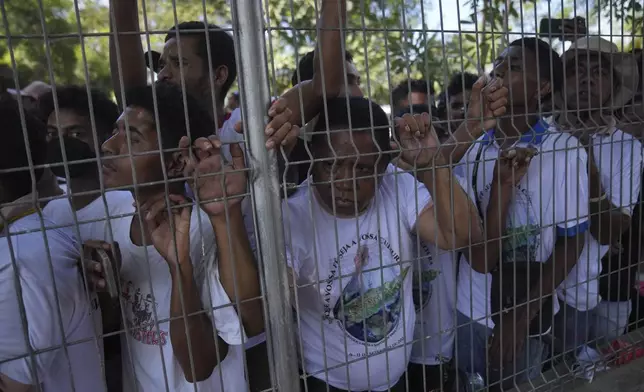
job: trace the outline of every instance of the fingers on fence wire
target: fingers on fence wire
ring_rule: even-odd
[[[230,162],[226,158],[222,150],[223,144],[215,135],[208,138],[198,138],[191,146],[187,137],[182,138],[179,146],[182,152],[182,158],[185,162],[184,174],[188,179],[189,186],[198,195],[201,206],[210,216],[216,216],[224,213],[225,209],[240,204],[247,191],[247,178],[246,163],[243,148],[237,143],[229,144]],[[191,148],[193,153],[188,153]]]
[[[93,241],[86,241],[83,245],[83,250],[86,276],[86,280],[90,290],[107,292],[113,299],[118,297],[119,293],[117,281],[121,265],[121,257],[120,250],[117,243],[111,244],[104,241]]]
[[[396,135],[399,142],[391,142],[391,148],[400,150],[400,155],[396,161],[406,167],[427,167],[437,154],[440,144],[434,128],[429,113],[423,113],[421,114],[406,114],[401,118],[396,118]]]
[[[491,78],[486,75],[482,75],[474,84],[472,88],[466,118],[475,127],[479,127],[485,131],[496,128],[496,118],[503,116],[507,111],[509,92],[508,87],[504,86],[502,78]]]
[[[141,212],[145,218],[145,223],[153,244],[157,250],[172,267],[185,263],[189,263],[190,245],[190,230],[192,207],[192,203],[187,200],[183,195],[169,194],[166,199],[165,195],[161,194],[158,198],[149,200],[141,206]]]

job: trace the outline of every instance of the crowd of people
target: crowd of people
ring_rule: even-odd
[[[45,391],[260,391],[274,388],[268,350],[262,285],[261,260],[249,188],[253,170],[244,132],[264,132],[267,150],[277,150],[287,265],[302,391],[466,391],[476,376],[489,390],[504,390],[536,378],[556,361],[598,351],[627,331],[640,256],[643,109],[642,51],[622,53],[613,43],[596,36],[577,36],[561,56],[544,40],[527,36],[512,42],[496,58],[489,74],[455,73],[441,94],[426,80],[407,80],[391,90],[392,117],[362,92],[360,73],[342,43],[347,1],[322,1],[316,49],[301,58],[292,76],[293,88],[271,101],[265,130],[246,129],[242,122],[243,92],[229,93],[237,77],[234,40],[224,29],[192,20],[170,28],[162,52],[144,52],[139,35],[127,33],[140,31],[136,1],[110,0],[114,33],[110,39],[110,61],[116,102],[105,92],[82,86],[50,85],[40,82],[0,95],[4,139],[0,147],[0,391],[18,392],[40,387]]]

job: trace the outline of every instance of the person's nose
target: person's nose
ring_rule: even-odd
[[[117,132],[105,141],[101,146],[101,150],[104,156],[118,155],[119,147],[121,143],[124,132]]]
[[[169,66],[165,65],[159,72],[157,76],[158,80],[161,81],[171,81],[172,77],[172,73]]]
[[[336,189],[340,191],[344,192],[352,190],[353,186],[354,178],[354,171],[352,165],[340,165],[335,172],[335,177],[334,181]]]

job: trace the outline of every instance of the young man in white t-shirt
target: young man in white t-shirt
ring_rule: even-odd
[[[40,216],[39,210],[44,206],[38,199],[38,193],[32,193],[32,177],[29,170],[30,165],[42,165],[46,156],[45,125],[25,112],[25,123],[31,158],[28,159],[18,106],[12,101],[2,101],[0,105],[0,117],[3,121],[3,141],[0,153],[0,170],[19,168],[22,170],[0,174],[0,192],[1,214],[4,218],[0,227],[0,314],[3,318],[0,324],[0,390],[9,392],[33,390],[56,391],[82,390],[105,391],[101,368],[102,353],[92,318],[92,302],[84,287],[82,274],[77,262],[80,256],[79,245],[67,229],[54,228],[54,223]],[[42,168],[34,170],[35,180],[39,180],[43,172]]]
[[[180,391],[193,389],[194,385],[203,390],[242,390],[246,388],[242,357],[244,330],[251,336],[264,330],[260,301],[246,301],[235,309],[231,305],[259,296],[259,286],[256,266],[248,240],[239,203],[246,187],[245,174],[227,175],[226,190],[222,189],[219,175],[200,179],[190,187],[200,200],[200,208],[188,208],[193,203],[184,199],[183,171],[196,165],[200,175],[221,171],[220,143],[216,141],[194,146],[193,161],[188,154],[191,142],[183,136],[194,138],[210,136],[215,128],[211,119],[191,97],[187,96],[189,129],[187,128],[181,91],[175,86],[165,83],[156,83],[156,106],[150,86],[130,90],[126,96],[127,108],[118,120],[113,136],[103,144],[103,176],[106,187],[131,189],[134,198],[111,206],[104,239],[118,243],[123,261],[120,273],[127,342],[123,349],[124,390],[154,391],[167,388]],[[170,216],[175,216],[175,207],[182,211],[174,220],[175,233],[171,233]],[[234,147],[230,159],[238,169],[240,159]],[[228,196],[228,221],[224,213],[223,191]],[[166,196],[173,207],[171,214],[164,212]],[[172,151],[158,155],[159,145]]]
[[[501,388],[515,385],[538,376],[547,353],[546,346],[539,333],[534,334],[532,325],[548,330],[537,316],[558,310],[555,289],[564,279],[578,259],[588,225],[588,182],[585,169],[587,156],[574,137],[560,134],[537,115],[540,100],[561,85],[563,77],[560,57],[546,42],[526,37],[511,43],[496,60],[492,75],[510,89],[512,117],[499,119],[496,129],[487,131],[470,147],[462,161],[465,172],[486,227],[487,243],[474,248],[460,259],[457,288],[458,329],[457,334],[457,365],[465,372],[479,374],[490,387],[503,380]],[[496,325],[491,312],[493,273],[499,276],[498,270],[504,272],[499,287],[507,287],[503,280],[515,281],[522,305],[506,307],[508,289],[503,289],[499,301],[504,300]],[[502,176],[495,175],[495,167],[500,156],[517,153],[517,148],[524,158],[532,157],[522,178],[519,169],[503,189]],[[519,276],[513,269],[543,262],[542,271]],[[544,304],[551,299],[553,309],[545,309]],[[516,294],[508,297],[510,301],[518,300]],[[530,306],[525,306],[525,297],[531,300]]]
[[[558,120],[563,129],[574,133],[580,140],[590,157],[588,166],[591,224],[585,247],[578,263],[560,289],[559,296],[567,305],[557,317],[555,334],[561,341],[561,350],[575,349],[596,339],[612,338],[624,332],[631,309],[629,294],[621,299],[613,293],[624,290],[629,293],[631,287],[612,287],[600,297],[599,278],[602,258],[606,257],[612,246],[616,251],[611,257],[619,257],[621,236],[631,226],[631,216],[640,191],[642,166],[642,144],[632,136],[615,127],[615,120],[608,112],[612,107],[620,111],[634,97],[636,88],[639,84],[639,76],[635,59],[627,54],[620,53],[614,43],[598,37],[586,37],[575,41],[563,56],[566,67],[566,106],[569,110]],[[603,271],[615,275],[618,271]],[[597,314],[599,321],[594,321]]]
[[[480,237],[479,220],[467,195],[453,178],[448,166],[440,166],[442,157],[435,157],[438,143],[427,113],[397,120],[402,150],[401,158],[422,170],[422,184],[390,164],[389,118],[379,106],[364,98],[352,97],[340,98],[326,100],[327,116],[322,115],[311,142],[315,161],[311,176],[296,193],[283,204],[288,263],[296,286],[297,322],[308,391],[323,391],[405,390],[404,374],[410,356],[415,324],[415,314],[412,296],[412,243],[415,236],[442,249],[452,249],[465,246]]]

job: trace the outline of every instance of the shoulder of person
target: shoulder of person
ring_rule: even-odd
[[[32,214],[13,223],[10,228],[10,233],[17,233],[3,239],[0,248],[7,252],[12,252],[15,260],[21,264],[21,268],[29,270],[33,276],[37,277],[45,284],[51,284],[50,268],[59,271],[65,269],[76,271],[77,261],[80,256],[80,246],[73,233],[71,228],[53,228],[57,225],[44,215]],[[10,264],[12,257],[4,257],[3,263]],[[11,240],[11,249],[6,243]],[[52,263],[50,267],[50,258]]]
[[[298,185],[298,189],[289,197],[282,200],[282,215],[285,228],[289,227],[294,231],[299,231],[312,224],[311,209],[312,203],[317,203],[312,187],[309,182],[309,180],[305,180],[302,184]]]
[[[238,107],[232,112],[227,120],[223,124],[218,133],[219,138],[221,141],[229,143],[234,142],[239,142],[243,141],[243,134],[238,133],[235,129],[235,125],[242,120],[241,111]]]
[[[470,162],[474,162],[478,153],[481,149],[484,149],[489,145],[483,141],[488,137],[485,131],[481,136],[474,140],[458,163],[460,165]]]
[[[557,154],[566,154],[572,152],[582,154],[582,156],[587,156],[586,151],[577,137],[570,133],[561,131],[557,127],[551,126],[539,145],[537,146],[540,152],[553,152]]]
[[[635,149],[642,149],[642,144],[639,140],[635,138],[630,134],[622,131],[621,129],[615,128],[611,135],[606,135],[605,138],[608,141],[615,143],[621,144],[622,148],[624,147],[628,147],[631,145],[633,145]]]

